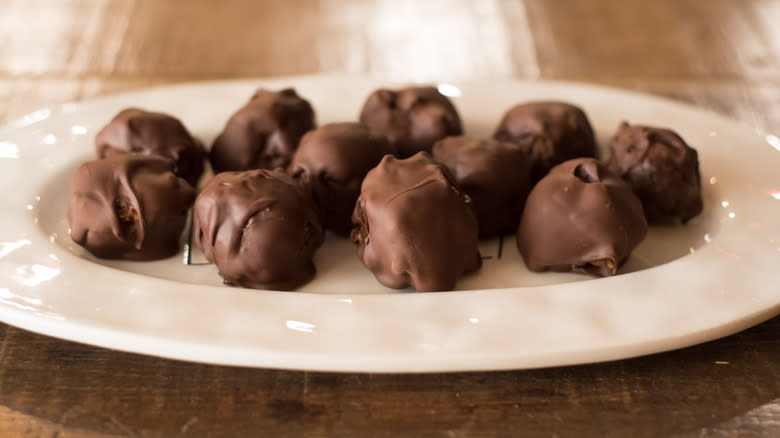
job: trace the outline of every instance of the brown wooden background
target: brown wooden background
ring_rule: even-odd
[[[329,72],[365,73],[398,80],[504,77],[565,79],[618,86],[667,96],[732,116],[757,129],[780,133],[780,0],[432,0],[268,0],[0,0],[0,123],[47,105],[147,86],[197,80]],[[183,363],[105,350],[47,338],[0,324],[0,437],[215,436],[547,436],[780,436],[780,316],[759,326],[723,340],[674,352],[603,364],[531,371],[421,375],[330,374],[232,368]]]

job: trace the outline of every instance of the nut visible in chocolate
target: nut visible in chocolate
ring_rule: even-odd
[[[562,102],[543,102],[528,102],[515,106],[506,112],[493,136],[495,140],[514,142],[529,148],[532,164],[532,183],[534,184],[546,175],[554,166],[570,159],[581,157],[598,157],[598,151],[593,130],[583,110],[576,106]]]
[[[642,202],[647,219],[651,223],[670,223],[678,220],[685,223],[700,213],[703,207],[698,157],[696,150],[688,146],[679,135],[668,129],[628,124],[624,121],[609,142],[611,153],[609,164],[610,169],[622,176]]]
[[[580,158],[567,161],[557,166],[533,188],[527,200],[516,238],[518,247],[529,269],[536,272],[546,270],[584,273],[600,277],[614,275],[618,269],[628,258],[632,251],[646,236],[647,224],[640,201],[625,182],[603,164],[592,158]]]
[[[383,156],[393,152],[386,138],[370,131],[366,126],[356,123],[333,123],[321,127],[308,133],[303,137],[290,165],[289,172],[296,180],[308,186],[318,207],[323,227],[348,236],[352,228],[351,218],[354,207],[360,193],[361,184],[366,174],[380,162]]]
[[[422,152],[402,161],[390,155],[384,157],[378,166],[366,174],[353,215],[354,228],[351,237],[357,248],[358,257],[383,285],[397,289],[413,287],[418,291],[444,291],[453,289],[459,275],[480,269],[481,259],[478,248],[478,224],[471,207],[469,197],[454,185],[444,168],[433,160],[428,153]]]
[[[136,153],[146,155],[158,155],[173,160],[175,165],[175,173],[195,187],[203,172],[206,153],[203,144],[191,135],[184,125],[178,119],[166,114],[146,111],[135,108],[129,108],[121,111],[97,134],[95,140],[96,150],[98,158],[103,158],[122,153]]]
[[[207,260],[215,263],[226,284],[259,289],[292,290],[310,281],[315,274],[315,267],[312,260],[314,253],[323,244],[324,234],[313,202],[305,192],[290,176],[279,170],[253,170],[244,172],[226,172],[218,174],[202,191],[195,202],[193,221],[194,241],[202,250]]]
[[[365,102],[360,115],[360,122],[386,137],[395,150],[395,154],[401,158],[409,157],[420,151],[430,152],[433,144],[444,137],[463,134],[461,121],[456,108],[448,98],[440,93],[436,87],[410,87],[399,90],[379,89],[374,91]]]
[[[196,196],[196,192],[188,182],[174,174],[174,162],[168,158],[136,154],[119,154],[100,160],[84,163],[77,169],[72,181],[67,213],[71,239],[97,257],[108,259],[151,260],[166,258],[176,254],[180,248],[179,240],[186,222],[188,210]]]
[[[518,225],[525,201],[531,189],[531,162],[527,149],[514,143],[460,136],[444,138],[433,145],[432,156],[434,160],[444,165],[453,177],[457,186],[471,197],[479,225],[480,237],[494,236],[506,232],[514,232]]]
[[[294,89],[286,89],[276,92],[260,89],[253,95],[251,99],[230,118],[221,134],[215,140],[209,154],[210,161],[215,173],[226,171],[241,171],[255,169],[267,169],[286,168],[292,158],[302,136],[308,131],[315,128],[315,118],[314,111],[310,103],[298,95]]]

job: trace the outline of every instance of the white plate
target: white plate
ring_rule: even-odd
[[[392,291],[379,285],[357,260],[349,242],[331,238],[315,257],[319,272],[315,280],[295,293],[258,291],[223,287],[213,265],[185,265],[183,256],[157,262],[107,262],[94,259],[69,240],[65,210],[68,187],[76,165],[93,157],[93,135],[119,110],[130,105],[171,113],[181,118],[194,133],[209,144],[229,116],[260,85],[272,88],[294,86],[315,105],[319,123],[355,119],[366,94],[385,83],[361,77],[322,76],[194,84],[139,91],[38,111],[0,129],[0,197],[5,214],[0,221],[0,320],[16,326],[65,339],[133,352],[207,363],[316,370],[401,372],[510,369],[575,364],[629,357],[682,347],[728,335],[780,313],[780,176],[780,138],[756,133],[722,117],[663,99],[607,88],[563,83],[496,80],[440,85],[442,92],[452,95],[471,135],[488,136],[506,108],[522,100],[561,99],[579,104],[587,111],[602,145],[622,120],[674,128],[700,152],[705,211],[687,226],[653,228],[620,275],[600,280],[573,274],[537,274],[526,271],[511,235],[504,239],[500,261],[497,241],[482,243],[483,256],[490,256],[480,274],[462,278],[457,292],[415,293]]]

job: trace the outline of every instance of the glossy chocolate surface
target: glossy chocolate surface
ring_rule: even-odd
[[[193,225],[194,241],[202,250],[207,260],[215,263],[226,284],[259,289],[292,290],[310,281],[316,272],[312,257],[324,240],[324,231],[320,224],[314,203],[301,187],[284,172],[276,170],[252,170],[244,172],[226,172],[218,174],[202,191],[195,202]]]
[[[386,137],[395,150],[395,154],[401,158],[409,157],[420,151],[430,152],[433,145],[436,141],[448,136],[461,135],[463,131],[461,121],[457,111],[452,102],[434,87],[410,87],[399,90],[379,89],[374,91],[365,102],[360,115],[360,122]]]
[[[67,214],[72,239],[97,257],[109,259],[154,260],[172,256],[180,250],[179,240],[186,222],[188,210],[195,198],[196,192],[188,182],[174,175],[174,162],[163,157],[134,154],[118,154],[108,158],[84,163],[77,169],[72,181]]]
[[[128,108],[118,113],[96,136],[95,142],[98,159],[122,153],[136,153],[146,155],[157,155],[174,160],[176,174],[195,186],[203,172],[206,153],[202,143],[191,135],[184,125],[178,119],[166,114],[146,111],[135,108]]]
[[[360,188],[365,175],[380,162],[383,156],[392,153],[392,149],[385,138],[371,131],[364,125],[357,123],[333,123],[321,127],[306,134],[301,141],[289,168],[289,172],[297,181],[308,186],[318,207],[322,223],[325,228],[348,236],[352,228],[351,218],[354,207],[360,193]]]
[[[642,202],[647,219],[652,223],[686,222],[700,213],[703,207],[698,156],[696,150],[688,146],[679,135],[668,129],[628,124],[624,121],[609,142],[611,153],[609,168],[621,175],[629,184]]]
[[[598,157],[598,150],[593,130],[585,114],[579,107],[563,102],[531,102],[517,105],[506,112],[494,134],[494,138],[501,141],[515,142],[529,149],[533,165],[531,182],[535,183],[547,174],[554,166],[570,159],[581,157]]]
[[[480,269],[481,260],[478,248],[478,225],[468,197],[453,184],[443,167],[432,159],[428,153],[422,152],[402,161],[393,156],[385,156],[377,167],[370,171],[363,181],[360,197],[354,209],[352,239],[356,246],[359,258],[383,285],[397,289],[413,287],[418,291],[444,291],[454,289],[458,275]]]
[[[480,235],[484,237],[514,232],[517,228],[525,201],[531,189],[531,162],[527,149],[514,143],[460,136],[446,138],[433,145],[432,158],[446,167],[458,187],[471,197],[479,225]]]
[[[310,103],[298,95],[294,89],[285,89],[275,92],[260,88],[245,105],[232,115],[221,134],[215,140],[208,156],[215,173],[226,171],[241,171],[255,169],[274,169],[287,167],[303,135],[310,130],[315,128],[315,113]]]
[[[627,260],[632,250],[646,237],[647,225],[640,201],[621,178],[595,159],[582,158],[568,161],[557,166],[533,188],[528,198],[517,233],[517,244],[528,268],[533,271],[542,271],[546,270],[579,272],[601,277],[615,274],[620,266]]]

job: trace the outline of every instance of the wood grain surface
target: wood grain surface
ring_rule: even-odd
[[[780,1],[774,0],[469,0],[266,0],[0,0],[0,122],[8,121],[43,106],[154,85],[213,79],[335,72],[360,73],[404,81],[496,77],[549,78],[611,85],[666,96],[734,117],[761,132],[780,132]],[[330,374],[208,366],[121,353],[48,338],[0,324],[0,437],[338,436],[345,437],[424,436],[443,437],[544,436],[780,436],[780,316],[742,333],[692,348],[635,359],[585,366],[509,372],[408,375]]]

